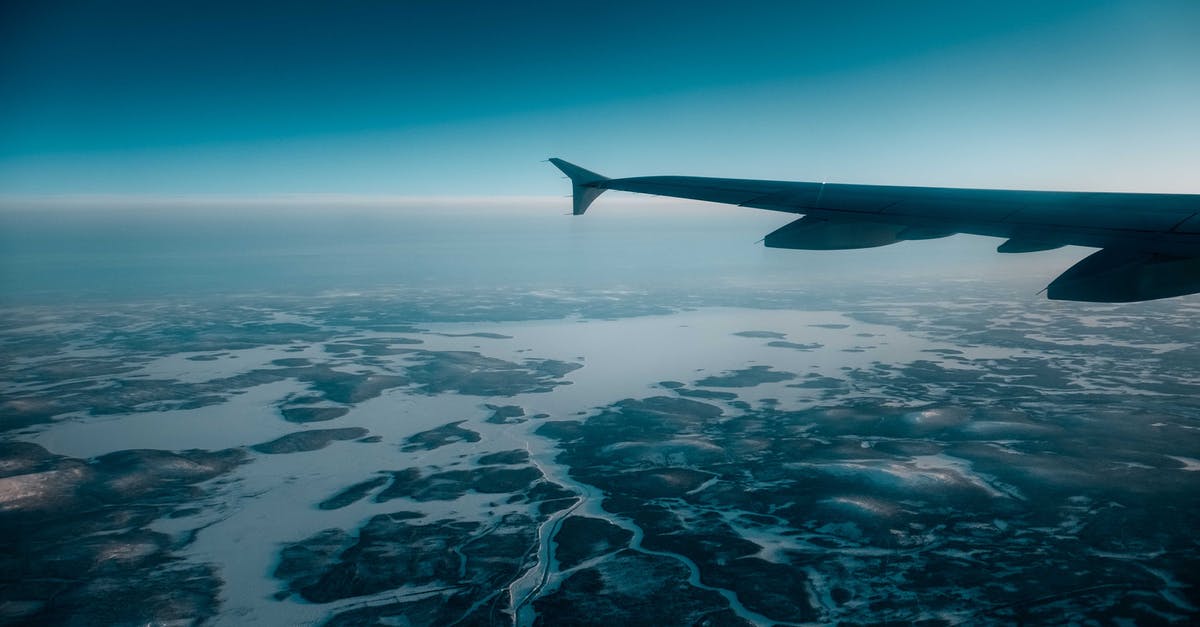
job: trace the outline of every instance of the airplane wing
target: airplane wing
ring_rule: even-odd
[[[1047,250],[1071,244],[1101,249],[1068,269],[1046,288],[1050,299],[1098,302],[1132,302],[1200,293],[1200,195],[1002,190],[859,185],[675,176],[608,178],[557,158],[549,160],[572,180],[575,216],[584,214],[592,202],[607,189],[698,200],[798,214],[805,216],[767,235],[764,242],[767,247],[813,250],[830,250],[875,247],[907,240],[929,239],[964,233],[1004,238],[998,252],[1017,253]]]

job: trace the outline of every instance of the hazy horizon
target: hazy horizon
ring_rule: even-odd
[[[960,235],[942,240],[911,242],[875,249],[843,251],[790,251],[764,248],[761,237],[796,218],[791,214],[675,200],[623,197],[603,198],[587,216],[569,216],[569,198],[517,199],[417,199],[356,203],[340,198],[310,198],[308,203],[285,199],[247,205],[235,200],[153,200],[131,205],[121,202],[0,209],[0,301],[11,304],[79,299],[126,301],[161,297],[180,298],[267,291],[306,294],[337,289],[363,290],[409,288],[472,289],[485,287],[585,289],[741,286],[744,290],[821,288],[835,282],[877,284],[897,279],[923,280],[934,290],[947,278],[1013,282],[1023,285],[1013,297],[1029,297],[1088,251],[1072,248],[1026,255],[996,254],[999,239]]]

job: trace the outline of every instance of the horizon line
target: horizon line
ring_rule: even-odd
[[[304,203],[398,204],[402,205],[425,204],[506,204],[527,202],[540,203],[563,202],[569,209],[571,194],[523,195],[447,195],[373,194],[329,192],[273,192],[269,193],[88,193],[0,194],[0,208],[10,208],[14,205],[29,203],[42,204],[68,204],[73,206],[104,205],[115,203],[134,203],[140,205],[155,203],[209,204],[218,205],[242,204]],[[664,204],[681,199],[639,195],[615,195],[608,201],[623,204],[634,201]]]

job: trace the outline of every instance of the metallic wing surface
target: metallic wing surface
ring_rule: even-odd
[[[797,214],[804,216],[765,236],[767,247],[813,250],[864,248],[962,233],[1004,238],[997,251],[1005,253],[1031,252],[1073,245],[1100,249],[1061,274],[1046,288],[1050,299],[1098,302],[1132,302],[1200,293],[1200,195],[1002,190],[836,184],[677,176],[608,178],[559,159],[549,160],[572,180],[575,215],[582,215],[596,198],[607,189],[706,201]]]

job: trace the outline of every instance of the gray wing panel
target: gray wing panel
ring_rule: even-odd
[[[749,206],[757,199],[779,198],[778,207],[757,207],[793,212],[810,197],[815,198],[821,184],[773,181],[672,176],[655,176],[607,180],[596,184],[602,188],[673,197],[693,199],[719,203]]]

